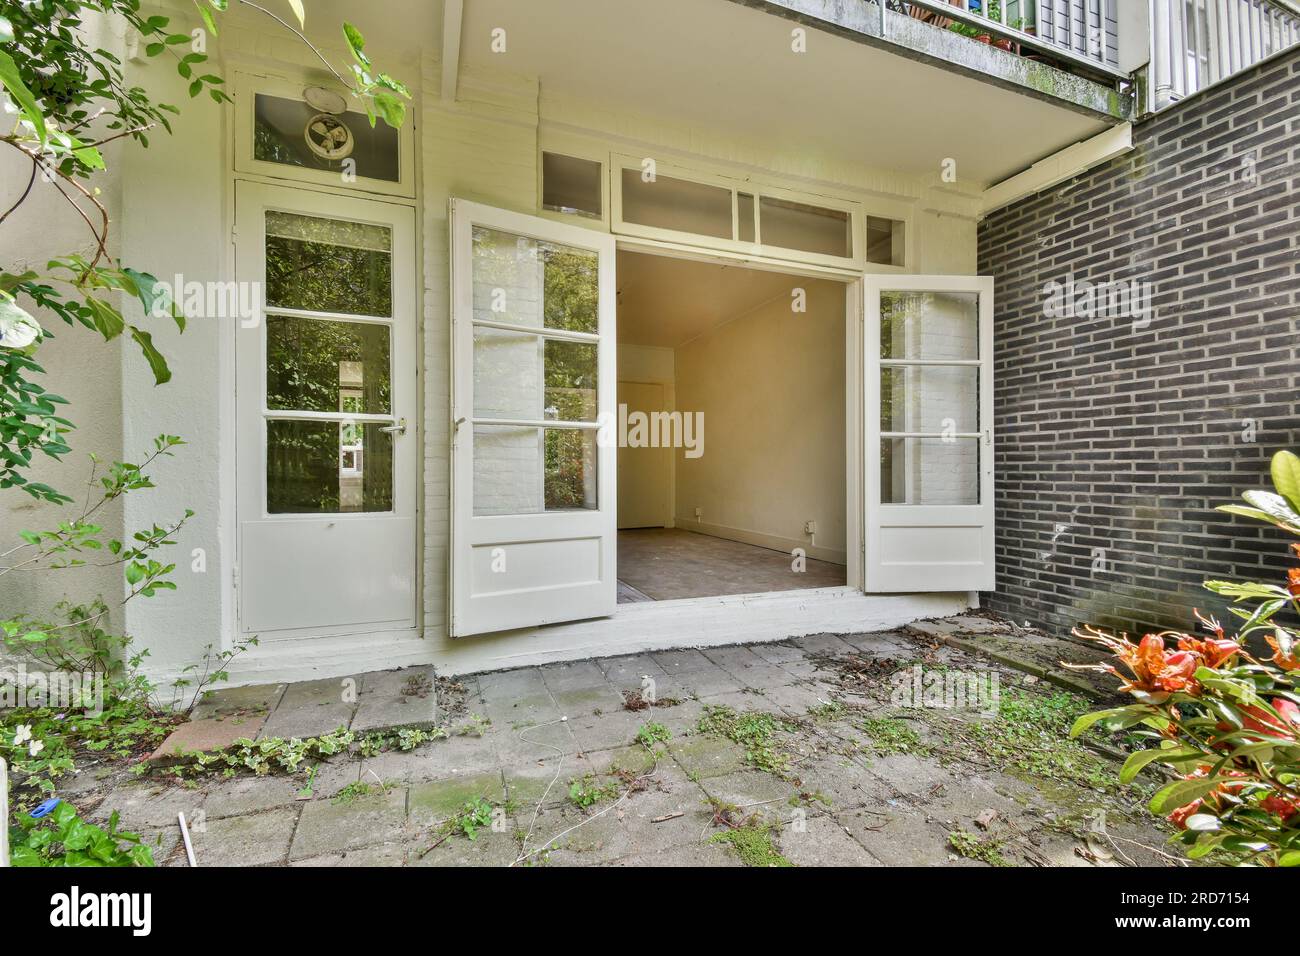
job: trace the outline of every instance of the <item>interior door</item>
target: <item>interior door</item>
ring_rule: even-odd
[[[867,276],[864,284],[866,304],[865,362],[866,492],[865,589],[869,592],[908,592],[990,590],[994,587],[994,516],[992,334],[993,281],[991,277],[927,276]]]
[[[614,239],[607,234],[455,199],[451,204],[453,348],[452,377],[453,397],[451,635],[460,636],[613,614],[616,605],[615,362]]]
[[[258,315],[242,319],[237,330],[238,600],[241,631],[268,639],[408,629],[416,626],[416,310],[413,209],[402,205],[241,181],[236,184],[236,279],[254,289]]]

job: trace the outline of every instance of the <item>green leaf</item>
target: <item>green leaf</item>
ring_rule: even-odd
[[[374,95],[374,101],[380,115],[388,126],[394,129],[400,129],[403,124],[406,108],[404,103],[391,93],[379,92]]]
[[[131,337],[136,341],[149,364],[155,378],[155,385],[161,385],[171,380],[171,373],[165,359],[153,344],[151,334],[134,326],[130,326]]]
[[[106,340],[110,340],[121,334],[125,326],[124,319],[118,310],[110,304],[102,300],[92,297],[87,297],[85,301],[87,306],[90,310],[94,326]]]
[[[343,25],[343,31],[350,50],[358,63],[365,68],[371,65],[369,59],[363,52],[365,44],[364,36],[352,24],[345,21]]]
[[[1272,460],[1270,470],[1274,486],[1277,492],[1285,498],[1294,511],[1300,512],[1300,458],[1286,449],[1276,452]]]
[[[1278,866],[1283,867],[1289,867],[1300,866],[1300,850],[1292,850],[1284,853],[1278,858]]]
[[[1215,788],[1223,781],[1219,778],[1209,778],[1207,779],[1185,780],[1176,781],[1162,788],[1153,796],[1148,807],[1152,812],[1163,816],[1204,796]]]
[[[13,28],[11,22],[6,18],[0,15],[0,42],[11,42],[14,38]]]
[[[305,26],[305,12],[301,0],[287,0],[299,23],[300,28]]]
[[[1275,493],[1261,490],[1250,490],[1243,493],[1243,499],[1269,516],[1268,520],[1287,530],[1300,533],[1300,516],[1291,506],[1288,500]]]
[[[0,85],[4,86],[22,111],[33,124],[42,144],[46,141],[48,134],[44,118],[32,93],[23,82],[14,60],[5,51],[0,51]]]
[[[195,5],[202,19],[207,30],[215,36],[218,35],[218,30],[213,16],[209,8],[200,0],[195,0]]]
[[[1163,751],[1156,749],[1140,750],[1133,753],[1127,758],[1120,772],[1119,777],[1120,782],[1124,784],[1130,783],[1144,767],[1166,755]]]
[[[1153,709],[1145,705],[1130,705],[1125,707],[1115,708],[1082,715],[1076,720],[1071,728],[1069,736],[1073,739],[1098,722],[1105,721],[1109,722],[1118,720],[1124,726],[1130,726],[1153,714]]]

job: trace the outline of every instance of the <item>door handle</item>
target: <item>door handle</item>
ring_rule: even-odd
[[[407,427],[405,418],[400,418],[396,424],[382,427],[379,430],[386,433],[393,434],[405,434]]]

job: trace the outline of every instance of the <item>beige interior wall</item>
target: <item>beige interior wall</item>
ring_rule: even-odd
[[[693,460],[675,451],[676,526],[788,551],[801,546],[809,556],[844,563],[846,550],[845,343],[846,288],[841,284],[823,280],[791,279],[807,291],[807,312],[793,312],[789,296],[776,298],[676,348],[676,407],[683,412],[704,412],[704,454]],[[816,535],[804,534],[805,521],[816,521]]]
[[[633,507],[630,496],[643,494],[650,496],[657,502],[667,501],[663,525],[672,528],[674,511],[673,501],[674,491],[672,452],[666,449],[633,447],[620,447],[618,451],[618,472],[619,528],[643,525],[634,515],[645,513],[645,509]],[[672,411],[675,407],[675,355],[673,349],[619,343],[617,355],[619,404],[625,404],[626,383],[640,383],[662,386],[662,404],[658,411]],[[665,454],[671,459],[665,469],[653,466]]]

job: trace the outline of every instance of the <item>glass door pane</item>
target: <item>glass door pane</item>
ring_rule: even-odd
[[[391,511],[393,507],[392,286],[392,239],[389,227],[268,210],[266,214],[265,432],[266,450],[266,509],[270,514],[318,514]],[[340,320],[340,315],[358,315],[358,321]]]
[[[882,504],[967,505],[980,503],[980,409],[979,294],[967,292],[907,292],[881,292],[880,391],[880,499]]]
[[[472,234],[474,514],[480,516],[598,508],[595,441],[598,415],[598,254],[475,225]]]

